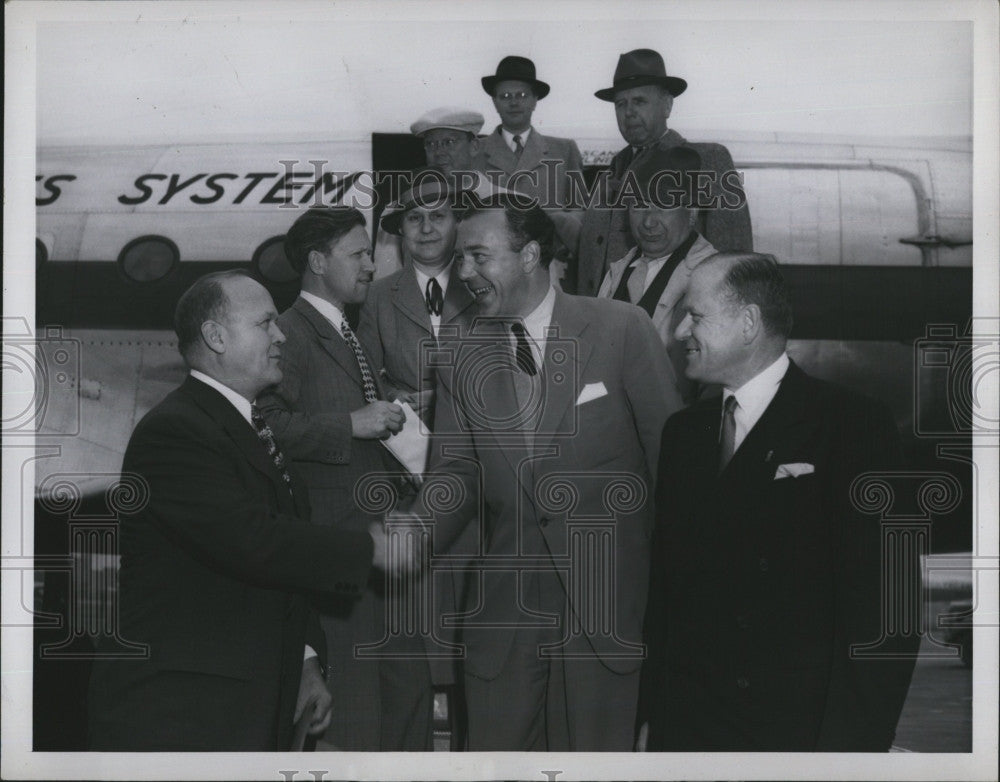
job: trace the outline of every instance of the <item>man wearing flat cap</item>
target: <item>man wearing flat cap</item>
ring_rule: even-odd
[[[655,148],[633,169],[638,183],[638,195],[627,208],[629,230],[637,243],[625,256],[611,264],[598,293],[598,297],[611,298],[636,304],[649,315],[671,359],[675,375],[675,385],[687,404],[693,401],[697,385],[685,378],[686,356],[673,334],[682,316],[680,304],[686,292],[692,271],[703,261],[717,253],[717,249],[699,233],[696,227],[698,213],[696,208],[697,188],[695,173],[701,169],[701,157],[691,147],[672,147],[668,149]]]
[[[619,196],[629,183],[629,174],[656,149],[663,150],[679,146],[689,146],[700,154],[702,167],[698,180],[704,181],[713,209],[699,208],[697,222],[698,231],[718,249],[748,251],[752,249],[750,217],[740,179],[728,150],[720,144],[702,143],[690,144],[676,132],[666,127],[674,99],[685,91],[687,84],[684,79],[667,75],[664,61],[660,54],[650,49],[639,49],[620,55],[612,86],[595,92],[599,99],[614,103],[619,130],[628,144],[611,161],[606,195],[590,206],[584,214],[578,251],[577,293],[595,296],[610,263],[623,256],[637,241],[630,233],[626,211],[618,204]]]
[[[556,225],[557,235],[568,252],[575,254],[582,214],[579,203],[580,193],[571,186],[571,174],[575,173],[579,182],[583,183],[582,158],[575,140],[544,135],[532,126],[532,116],[538,102],[548,95],[550,88],[547,83],[536,78],[536,68],[532,60],[518,56],[508,56],[501,60],[494,75],[484,76],[481,80],[483,88],[492,99],[501,121],[494,131],[482,140],[478,166],[489,175],[498,177],[499,184],[538,200]]]
[[[427,112],[411,124],[411,132],[423,140],[427,164],[426,168],[413,173],[415,177],[425,170],[440,172],[455,190],[467,190],[482,198],[487,198],[506,189],[494,184],[476,168],[475,161],[480,151],[479,133],[485,121],[480,113],[456,107],[438,107]],[[379,278],[390,275],[404,266],[407,260],[399,237],[380,229],[377,234],[374,258],[376,268],[375,277]],[[389,210],[397,211],[399,203],[390,205]]]

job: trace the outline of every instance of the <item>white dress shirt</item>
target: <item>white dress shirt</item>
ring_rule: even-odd
[[[191,368],[190,376],[208,385],[219,392],[232,404],[251,427],[253,427],[251,416],[251,401],[220,382],[200,371]],[[318,655],[309,645],[305,645],[303,659],[307,660]]]
[[[512,152],[518,152],[514,140],[514,135],[520,136],[522,148],[526,145],[528,137],[532,131],[530,127],[524,131],[515,134],[509,131],[505,128],[501,127],[501,133],[505,142]]]
[[[322,298],[316,295],[306,291],[301,291],[300,296],[311,305],[332,324],[339,335],[343,338],[342,330],[342,324],[346,322],[343,312],[337,306]]]
[[[724,409],[726,399],[730,396],[735,396],[738,404],[734,412],[736,426],[734,448],[734,453],[760,418],[775,396],[782,380],[786,373],[790,363],[787,353],[783,352],[779,358],[753,378],[734,391],[724,387],[721,409]]]
[[[426,289],[428,282],[431,278],[428,274],[421,270],[418,264],[414,262],[414,270],[418,286],[422,297],[426,301]],[[438,282],[442,291],[442,299],[446,297],[452,263],[449,263],[446,267],[433,276]],[[430,320],[434,336],[437,337],[441,321],[441,316],[429,313]]]
[[[528,342],[538,369],[542,369],[547,339],[549,334],[555,300],[555,288],[550,287],[545,296],[536,308],[522,319],[528,338]],[[516,345],[516,340],[509,328],[508,333],[512,345]]]

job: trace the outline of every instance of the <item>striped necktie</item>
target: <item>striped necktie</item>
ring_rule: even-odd
[[[251,421],[259,439],[265,447],[268,454],[272,459],[275,466],[281,474],[286,485],[291,492],[291,478],[287,470],[285,459],[278,446],[272,430],[256,404],[251,404]]]

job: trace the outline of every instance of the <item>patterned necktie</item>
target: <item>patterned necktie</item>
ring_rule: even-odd
[[[435,316],[441,316],[443,307],[443,294],[441,286],[435,278],[431,277],[428,281],[425,291],[425,301],[428,313]]]
[[[519,158],[523,152],[524,146],[523,148],[522,137],[518,134],[514,135],[512,139],[515,145],[515,155]]]
[[[722,424],[720,435],[720,448],[719,471],[721,473],[734,455],[736,434],[735,409],[739,406],[734,394],[725,399]]]
[[[285,459],[276,442],[273,432],[267,423],[263,415],[255,404],[251,404],[251,420],[259,439],[265,447],[266,451],[273,461],[275,466],[281,474],[284,481],[291,492],[291,478],[287,470]]]
[[[359,342],[345,319],[342,321],[341,332],[346,343],[354,352],[361,373],[364,397],[368,405],[378,400],[377,390],[372,372]]]
[[[526,331],[522,323],[516,322],[511,325],[511,330],[515,337],[516,341],[515,357],[518,368],[525,373],[532,376],[536,375],[537,371],[534,358],[529,344],[526,337]]]

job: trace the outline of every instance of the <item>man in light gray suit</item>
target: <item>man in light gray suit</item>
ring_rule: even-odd
[[[314,523],[361,530],[382,516],[361,502],[357,484],[369,474],[404,471],[378,442],[403,428],[403,409],[387,400],[376,371],[344,316],[344,306],[364,302],[374,271],[364,217],[353,207],[311,208],[297,219],[285,238],[286,255],[302,276],[301,296],[277,319],[285,338],[282,381],[260,400],[261,407],[291,464],[290,472],[308,488]],[[380,643],[387,635],[388,600],[380,583],[371,583],[352,598],[326,600],[319,605],[329,651],[329,685],[334,701],[332,722],[317,749],[401,751],[431,749],[432,690],[421,639],[398,639],[403,646],[393,650],[410,656],[383,660],[357,654],[357,645]]]
[[[531,59],[509,55],[501,60],[494,75],[484,76],[481,81],[484,90],[490,95],[501,121],[494,131],[481,140],[477,167],[506,188],[533,197],[545,209],[555,224],[558,238],[569,254],[575,254],[578,241],[582,212],[583,180],[582,157],[575,140],[541,134],[532,124],[532,116],[538,102],[549,94],[550,85],[536,78],[536,67]]]

